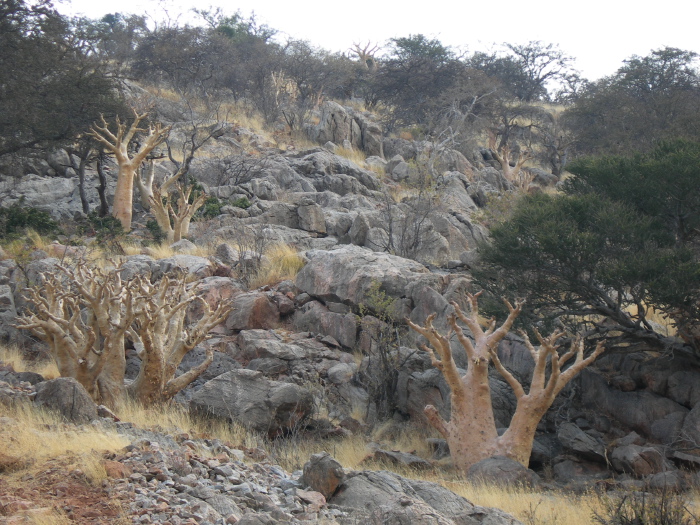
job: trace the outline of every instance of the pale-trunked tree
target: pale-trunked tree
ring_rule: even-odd
[[[140,122],[147,117],[147,113],[140,113],[134,109],[134,119],[129,127],[117,116],[116,121],[116,133],[112,132],[103,116],[101,116],[101,125],[96,124],[91,127],[89,135],[95,139],[105,147],[107,151],[113,154],[118,166],[118,173],[112,215],[120,221],[124,230],[130,232],[133,212],[133,188],[138,169],[152,151],[166,139],[171,129],[170,127],[163,127],[160,123],[150,126],[147,130],[139,127]],[[130,144],[136,135],[143,132],[147,133],[135,152],[129,152]]]
[[[600,342],[588,357],[584,357],[584,346],[580,339],[574,340],[569,351],[560,356],[556,342],[564,335],[559,331],[546,338],[537,333],[540,344],[539,348],[534,347],[522,331],[526,346],[535,361],[534,373],[527,393],[520,382],[502,365],[496,352],[498,344],[507,334],[522,308],[524,302],[516,302],[514,306],[505,301],[509,311],[508,317],[499,328],[493,319],[485,332],[478,321],[478,299],[480,294],[468,295],[470,310],[467,314],[453,301],[455,312],[447,320],[467,354],[469,364],[465,374],[461,375],[453,358],[448,336],[441,335],[432,325],[435,314],[430,315],[422,327],[408,320],[409,326],[427,339],[432,347],[422,347],[430,356],[432,364],[442,373],[451,391],[451,412],[449,421],[445,421],[434,406],[428,405],[424,410],[429,421],[447,440],[454,463],[459,469],[466,471],[472,465],[484,459],[495,456],[506,456],[528,466],[537,425],[560,392],[573,377],[593,362],[605,350]],[[497,432],[488,378],[488,369],[491,362],[513,390],[517,399],[517,408],[508,428],[500,437]],[[458,321],[463,322],[473,334],[474,342],[465,335]],[[575,357],[574,361],[565,371],[563,366]]]
[[[214,311],[210,309],[208,303],[200,297],[194,295],[195,289],[188,286],[183,276],[176,278],[165,276],[156,284],[152,284],[146,279],[138,278],[139,303],[135,315],[135,321],[127,334],[133,342],[142,363],[138,376],[127,388],[128,394],[145,404],[163,403],[169,400],[203,373],[213,361],[214,353],[210,346],[203,362],[177,377],[175,373],[183,358],[198,344],[209,337],[210,330],[225,320],[232,308],[230,303],[220,302]],[[185,326],[187,308],[194,300],[201,301],[204,309],[204,316],[190,328]]]
[[[157,285],[140,276],[124,281],[119,267],[105,271],[80,262],[73,268],[58,266],[58,274],[43,274],[43,284],[28,290],[29,309],[18,320],[17,327],[31,332],[47,344],[62,377],[75,377],[97,401],[115,409],[122,403],[126,392],[145,404],[167,401],[203,373],[214,358],[210,349],[203,363],[175,378],[175,373],[185,355],[209,336],[209,330],[224,320],[231,310],[231,303],[220,303],[213,311],[196,293],[195,286],[188,287],[182,278],[163,277]],[[138,377],[127,387],[125,383],[125,341],[127,337],[132,339],[141,361]],[[192,301],[203,301],[204,315],[191,327],[184,326],[187,307]]]

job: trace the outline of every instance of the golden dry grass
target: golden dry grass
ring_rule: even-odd
[[[54,508],[40,508],[39,509],[35,509],[26,512],[24,518],[26,523],[34,525],[69,525],[74,523],[66,514],[63,510]]]
[[[287,244],[276,244],[267,249],[264,254],[265,258],[262,266],[251,280],[250,285],[253,288],[274,284],[284,280],[294,279],[305,264],[304,260],[295,248]]]
[[[3,452],[10,457],[20,458],[24,464],[29,465],[36,461],[75,453],[78,468],[89,474],[88,478],[98,482],[104,479],[104,474],[97,465],[96,453],[107,451],[117,451],[128,445],[129,440],[115,433],[88,426],[80,427],[63,423],[58,415],[35,407],[28,403],[20,403],[14,406],[2,408],[2,415],[8,418],[0,427],[0,439],[4,445]]]
[[[386,174],[386,170],[384,165],[376,164],[365,164],[365,167],[370,171],[374,172],[378,177],[383,178]]]
[[[516,517],[525,523],[535,523],[541,525],[552,525],[564,523],[568,525],[591,525],[595,524],[592,514],[594,509],[600,510],[599,498],[594,494],[589,493],[580,495],[557,493],[543,493],[520,487],[503,487],[466,482],[462,480],[456,480],[434,479],[439,483],[475,504],[481,506],[498,508]]]
[[[3,249],[6,254],[7,258],[19,260],[26,259],[33,250],[46,250],[50,242],[32,229],[28,229],[24,235],[20,238],[15,239],[3,245]]]
[[[259,439],[257,435],[247,430],[242,425],[230,424],[220,419],[203,419],[193,418],[185,407],[175,404],[153,407],[147,407],[133,400],[129,400],[118,409],[117,414],[123,421],[127,421],[138,427],[158,429],[170,433],[188,432],[196,436],[210,436],[238,446],[253,447],[257,445]]]
[[[197,437],[215,438],[239,447],[261,447],[269,452],[271,460],[288,471],[299,470],[312,454],[324,451],[329,453],[347,469],[391,470],[401,475],[438,483],[480,506],[499,508],[528,524],[552,525],[562,523],[569,525],[594,525],[593,510],[604,513],[601,497],[592,492],[581,494],[550,492],[543,493],[520,487],[503,487],[467,482],[453,469],[436,466],[434,470],[420,471],[367,459],[371,454],[367,447],[368,438],[357,434],[343,439],[329,440],[317,440],[295,437],[270,441],[237,425],[232,425],[216,420],[198,420],[191,417],[185,408],[175,405],[147,409],[138,403],[130,402],[120,408],[118,415],[137,426],[175,433],[186,431]],[[6,452],[13,456],[38,459],[73,453],[73,468],[80,469],[89,483],[99,485],[106,476],[101,458],[101,452],[118,450],[127,444],[127,440],[117,435],[95,429],[78,430],[62,423],[53,415],[26,406],[5,410],[4,415],[14,418],[13,423],[0,426],[0,437],[6,444]],[[388,424],[380,426],[372,436],[372,440],[382,440],[390,449],[412,452],[427,458],[426,432],[409,426]],[[30,518],[29,523],[63,524],[60,515],[39,515],[36,520]],[[698,494],[689,494],[691,507],[698,504]],[[26,475],[26,469],[11,476]]]
[[[413,198],[418,196],[420,192],[418,189],[399,184],[389,187],[388,192],[392,200],[396,203],[401,203],[404,199],[408,199]]]
[[[28,361],[22,351],[15,346],[9,345],[0,345],[0,362],[11,365],[16,372],[32,372],[40,374],[46,379],[54,379],[60,376],[58,369],[54,361],[50,358],[34,361]]]
[[[335,154],[345,158],[356,164],[361,166],[365,166],[366,154],[360,150],[353,148],[338,147],[335,152]]]
[[[124,244],[124,251],[126,255],[135,255],[145,253],[155,259],[163,259],[171,257],[175,255],[193,255],[202,257],[206,257],[213,254],[213,248],[210,246],[195,245],[194,248],[175,251],[168,242],[164,242],[160,244],[144,247],[137,245]]]

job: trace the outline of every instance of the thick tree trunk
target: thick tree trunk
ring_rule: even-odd
[[[123,230],[127,232],[131,230],[131,226],[133,210],[133,185],[135,169],[131,163],[127,163],[119,166],[119,171],[114,198],[112,215],[119,220],[122,225]]]
[[[486,331],[479,324],[477,301],[478,295],[468,294],[471,315],[465,315],[456,302],[451,303],[456,312],[447,319],[466,352],[469,362],[466,374],[460,375],[453,358],[449,340],[437,332],[432,324],[435,314],[429,316],[422,327],[408,321],[409,326],[428,340],[433,348],[421,347],[430,354],[432,364],[441,371],[451,391],[451,413],[449,421],[444,421],[434,406],[427,406],[424,411],[429,421],[447,440],[455,466],[465,472],[475,463],[493,456],[505,456],[528,466],[537,425],[560,391],[580,371],[593,362],[604,349],[600,343],[589,357],[584,358],[582,341],[576,340],[568,352],[560,356],[556,342],[564,334],[557,332],[545,339],[536,332],[541,345],[538,350],[531,344],[525,333],[521,332],[526,346],[535,362],[535,366],[528,395],[519,382],[501,363],[495,350],[521,311],[523,302],[517,302],[515,307],[506,302],[509,312],[508,318],[497,330],[494,320]],[[513,390],[518,404],[508,429],[502,436],[498,436],[493,413],[488,375],[489,362],[493,365]],[[466,324],[474,336],[474,341],[465,336],[457,320]],[[561,367],[575,356],[575,362],[562,372]],[[547,378],[548,362],[551,368]]]

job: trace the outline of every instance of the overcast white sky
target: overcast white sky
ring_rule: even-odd
[[[222,0],[121,0],[115,3],[96,0],[55,0],[58,10],[67,15],[81,14],[95,19],[113,12],[143,14],[160,21],[168,15],[173,19],[195,7],[221,6],[227,14],[239,10],[246,16],[255,11],[258,20],[291,37],[308,40],[313,44],[331,51],[346,51],[355,43],[385,43],[389,38],[421,33],[429,37],[439,39],[443,44],[470,51],[490,49],[492,45],[507,42],[518,44],[534,40],[558,44],[564,52],[576,58],[577,68],[590,80],[614,73],[621,65],[623,60],[633,55],[645,56],[653,49],[668,46],[700,52],[699,7],[689,0],[667,0],[655,3],[625,0],[595,0],[567,2],[556,0],[473,2],[454,0],[411,1],[353,0],[341,3],[324,0],[239,0],[234,2]],[[184,14],[179,22],[187,20]]]

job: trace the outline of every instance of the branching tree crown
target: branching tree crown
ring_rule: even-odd
[[[457,368],[450,344],[450,334],[442,335],[431,325],[436,315],[431,313],[422,327],[408,320],[409,327],[425,337],[430,345],[422,348],[429,354],[432,363],[443,375],[450,389],[451,412],[449,421],[445,421],[433,405],[425,406],[425,413],[429,421],[446,439],[456,466],[466,472],[472,464],[493,456],[506,456],[528,466],[537,425],[562,389],[582,370],[592,363],[604,350],[602,343],[586,358],[582,340],[574,340],[569,351],[559,355],[557,342],[564,334],[558,331],[546,338],[536,333],[541,346],[537,348],[530,343],[526,333],[522,332],[527,347],[536,365],[528,390],[505,368],[498,357],[497,346],[509,331],[522,309],[523,303],[518,301],[513,305],[505,301],[509,313],[507,318],[498,328],[494,319],[485,331],[479,322],[478,295],[468,294],[470,312],[463,312],[457,303],[451,302],[455,312],[448,317],[449,324],[466,352],[469,364],[465,374]],[[500,437],[497,432],[489,386],[488,369],[491,362],[513,390],[517,401],[517,408],[508,428]],[[465,323],[474,339],[467,336],[459,322]],[[568,368],[563,367],[575,358]]]
[[[700,145],[684,142],[664,144],[650,154],[630,158],[610,157],[580,160],[570,167],[574,175],[565,186],[567,194],[554,196],[542,195],[522,197],[509,218],[491,230],[492,242],[480,248],[484,265],[475,274],[478,281],[493,292],[517,294],[528,298],[528,316],[543,317],[586,328],[590,334],[625,343],[643,343],[661,350],[673,349],[686,354],[698,355],[700,336],[697,319],[700,302],[700,261],[698,249],[697,222],[700,218],[697,190]],[[669,333],[651,322],[653,312],[665,312],[672,329]]]
[[[131,339],[142,362],[137,379],[128,386],[128,394],[147,405],[167,401],[198,377],[212,363],[213,353],[209,350],[204,362],[176,378],[175,373],[185,355],[209,336],[209,331],[224,320],[232,307],[225,301],[212,310],[207,303],[196,295],[196,287],[188,286],[183,278],[165,276],[156,285],[140,276],[124,281],[121,276],[121,268],[102,270],[80,262],[73,268],[58,265],[56,274],[43,274],[43,284],[29,289],[27,297],[30,309],[18,318],[17,327],[29,331],[46,342],[62,376],[73,377],[81,383],[96,401],[114,408],[121,404],[127,391],[124,380],[125,368],[125,339]],[[204,316],[192,326],[185,326],[186,307],[194,301],[203,301]]]

